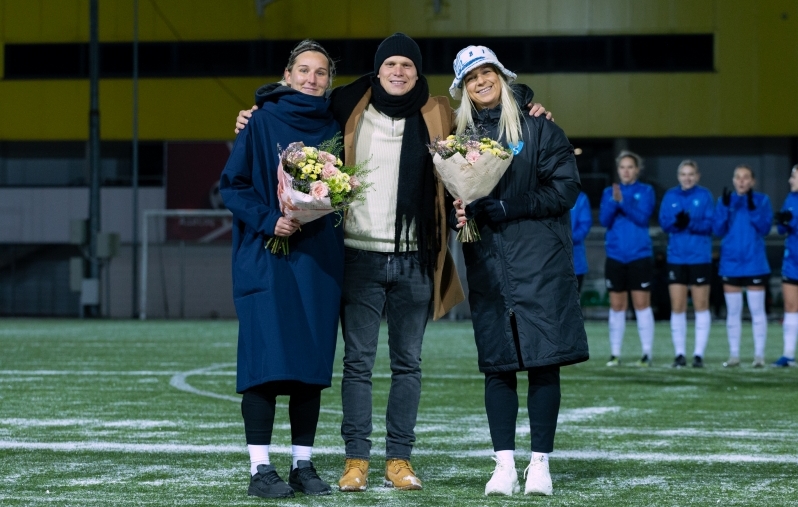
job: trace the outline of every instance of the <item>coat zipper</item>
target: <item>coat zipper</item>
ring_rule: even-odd
[[[510,320],[511,328],[519,366],[519,368],[523,370],[525,368],[521,352],[520,339],[518,333],[517,322],[514,310],[512,307],[508,309],[508,315]],[[505,285],[506,286],[509,294],[509,285],[510,287],[506,266],[506,262],[502,256],[501,263]],[[495,235],[499,244],[499,251],[503,251],[502,239],[500,235]]]

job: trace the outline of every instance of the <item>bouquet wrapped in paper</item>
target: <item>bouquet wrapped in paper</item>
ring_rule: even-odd
[[[369,186],[361,179],[369,172],[365,167],[365,163],[354,166],[345,166],[337,156],[341,148],[341,134],[317,147],[307,147],[301,142],[292,143],[281,153],[280,162],[277,170],[278,180],[278,198],[283,216],[305,224],[331,213],[344,210],[354,202],[362,199],[363,193]],[[288,254],[289,250],[288,244],[289,238],[274,236],[268,240],[265,246],[274,253]]]
[[[436,171],[447,190],[457,199],[461,200],[464,206],[479,198],[488,196],[512,162],[513,152],[496,141],[480,135],[471,129],[460,135],[450,135],[446,139],[438,140],[429,145]],[[474,242],[480,239],[479,231],[473,219],[469,219],[456,235],[459,242]]]

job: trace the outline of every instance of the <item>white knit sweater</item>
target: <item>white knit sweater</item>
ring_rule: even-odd
[[[377,111],[371,104],[364,111],[355,134],[356,140],[355,149],[357,164],[368,160],[367,167],[373,170],[365,179],[373,185],[365,192],[365,202],[355,203],[350,207],[345,221],[344,242],[347,247],[378,252],[394,252],[394,238],[400,155],[405,123],[405,119],[393,119]],[[417,250],[415,226],[411,223],[410,232],[410,250]],[[402,240],[408,228],[406,223],[402,232]],[[404,240],[399,249],[404,252]]]

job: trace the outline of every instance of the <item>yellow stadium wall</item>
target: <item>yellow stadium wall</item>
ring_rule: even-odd
[[[399,30],[416,37],[472,36],[475,43],[483,36],[715,33],[715,73],[605,73],[520,75],[519,79],[533,87],[537,99],[554,111],[556,120],[571,137],[798,136],[798,0],[454,0],[443,0],[441,13],[435,14],[431,0],[277,0],[259,17],[253,0],[139,0],[140,41],[335,38],[381,38]],[[145,140],[224,140],[233,138],[233,119],[238,110],[251,103],[255,87],[276,77],[240,78],[140,79],[140,139]],[[4,80],[0,79],[0,140],[80,140],[88,138],[88,80]],[[88,0],[0,0],[0,45],[7,43],[87,42],[89,29]],[[131,81],[127,79],[103,79],[100,84],[101,136],[104,140],[122,140],[131,138]],[[100,0],[100,40],[106,42],[132,41],[132,0]],[[434,94],[446,94],[451,76],[432,76],[429,83]],[[348,82],[353,76],[341,76],[337,83]]]

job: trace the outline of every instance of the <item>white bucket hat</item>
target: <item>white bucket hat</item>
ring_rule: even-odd
[[[457,55],[453,64],[455,77],[449,89],[451,96],[455,99],[460,99],[462,95],[463,78],[473,69],[486,64],[491,64],[501,71],[507,79],[508,84],[513,82],[518,75],[506,69],[499,61],[493,51],[484,46],[475,46],[471,45],[461,50]]]

